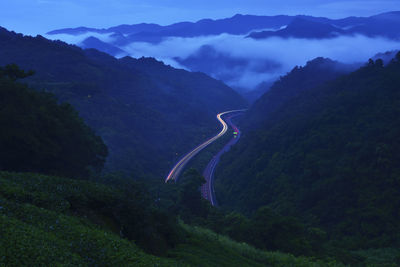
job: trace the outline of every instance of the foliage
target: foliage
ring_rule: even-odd
[[[136,183],[124,180],[114,174],[101,179],[105,184],[40,175],[32,173],[18,173],[0,172],[0,265],[13,266],[23,266],[27,265],[38,266],[54,266],[58,265],[71,266],[226,266],[341,266],[332,262],[328,263],[306,258],[297,258],[288,254],[261,251],[243,243],[238,243],[205,229],[186,225],[171,219],[172,218],[159,210],[154,210],[145,189]],[[160,257],[147,254],[148,252],[164,255]]]
[[[6,65],[4,68],[0,67],[0,78],[6,77],[12,80],[12,81],[16,81],[18,79],[22,79],[30,76],[34,74],[34,72],[32,71],[25,72],[25,71],[20,69],[17,65],[13,64],[8,64],[10,65]]]
[[[83,122],[76,111],[68,104],[59,105],[52,94],[35,91],[22,84],[14,81],[18,78],[24,78],[33,72],[26,73],[15,65],[8,65],[0,69],[0,125],[2,129],[0,136],[0,170],[19,171],[31,171],[68,176],[86,177],[92,171],[98,171],[102,169],[107,155],[107,149],[101,139],[87,126]]]
[[[400,113],[400,61],[398,57],[387,66],[383,66],[381,61],[372,62],[355,72],[319,86],[302,91],[294,97],[284,99],[275,110],[271,110],[257,125],[248,125],[249,132],[245,131],[241,141],[222,160],[221,165],[217,169],[216,191],[219,202],[226,206],[251,214],[258,208],[266,205],[275,212],[283,215],[296,217],[308,228],[316,227],[325,232],[327,240],[322,243],[348,250],[375,248],[398,247],[400,238],[399,217],[398,208],[400,204],[399,194],[400,160],[397,152],[400,148],[400,125],[399,121]],[[269,102],[267,93],[249,113],[261,117],[266,114],[258,107]],[[298,77],[291,80],[291,74],[284,78],[288,86],[295,87]]]
[[[200,187],[205,181],[203,177],[194,169],[190,169],[184,173],[177,183],[172,181],[167,183],[161,182],[156,182],[149,185],[151,194],[157,199],[157,205],[159,209],[178,216],[186,223],[190,224],[197,223],[207,217],[210,207],[207,201],[202,198],[200,192]],[[148,181],[145,182],[149,184]]]
[[[208,201],[201,198],[199,188],[205,181],[195,169],[190,169],[186,171],[177,184],[172,183],[164,184],[150,184],[151,190],[154,197],[158,199],[157,204],[160,209],[179,216],[185,223],[208,228],[219,234],[227,236],[238,242],[245,242],[260,249],[275,251],[288,252],[298,256],[302,255],[307,256],[317,256],[328,261],[332,258],[321,245],[326,239],[326,234],[323,230],[306,226],[296,218],[288,216],[283,216],[266,207],[261,207],[252,217],[247,217],[239,213],[230,211],[222,210],[211,206]]]
[[[329,59],[319,57],[310,61],[303,67],[296,66],[286,75],[282,77],[273,84],[269,90],[258,99],[246,113],[246,117],[242,119],[241,127],[243,128],[244,133],[251,129],[254,129],[264,122],[266,117],[272,119],[273,113],[282,108],[282,106],[296,98],[301,93],[347,73],[357,68],[357,66],[343,64]]]
[[[132,182],[127,182],[122,186],[103,185],[95,183],[31,174],[0,173],[0,180],[1,184],[0,193],[7,200],[25,203],[64,214],[86,217],[90,221],[136,242],[140,246],[146,251],[157,254],[162,254],[169,248],[179,241],[179,230],[174,219],[166,214],[157,210],[151,205],[151,201],[142,187]]]
[[[151,237],[157,235],[157,229],[148,221],[151,215],[139,195],[130,195],[131,199],[116,188],[89,182],[32,174],[21,174],[0,172],[0,214],[1,218],[0,265],[4,264],[8,266],[64,264],[74,266],[82,264],[87,265],[139,265],[144,266],[159,264],[169,265],[168,262],[145,254],[137,246],[125,239],[120,239],[120,233],[129,237],[136,237],[137,243],[146,248],[138,235],[128,235],[135,227],[137,232],[143,231],[146,227],[153,227],[153,232]],[[131,220],[131,216],[136,216],[136,220]],[[163,226],[168,228],[168,223]]]
[[[225,236],[217,234],[207,229],[189,226],[182,224],[182,227],[186,230],[188,241],[178,246],[170,252],[171,257],[184,258],[190,265],[197,266],[283,266],[331,266],[344,266],[334,261],[324,262],[302,257],[297,258],[292,255],[278,252],[268,252],[259,250],[252,247],[245,243],[241,243],[235,242]]]

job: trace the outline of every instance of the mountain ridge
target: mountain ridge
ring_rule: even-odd
[[[224,33],[238,35],[243,34],[247,34],[252,31],[268,28],[272,28],[278,30],[282,27],[288,25],[296,19],[301,19],[315,22],[335,25],[341,27],[351,27],[355,24],[366,24],[370,26],[377,22],[385,24],[378,27],[382,32],[383,26],[387,26],[387,20],[394,24],[393,29],[400,24],[400,11],[393,11],[367,17],[348,17],[340,19],[331,19],[323,17],[316,17],[305,15],[290,16],[286,15],[267,16],[247,15],[237,14],[229,18],[215,19],[202,19],[195,22],[180,22],[164,26],[152,23],[145,23],[128,25],[126,24],[116,26],[105,29],[95,29],[94,32],[101,33],[111,33],[116,32],[124,34],[132,41],[142,36],[152,36],[156,35],[161,38],[168,37],[191,37],[205,35],[216,35]],[[76,35],[91,32],[93,28],[80,27],[76,28],[71,28],[54,30],[46,33],[52,35],[64,33]],[[352,34],[359,33],[369,35],[375,35],[380,33],[376,31],[368,32],[366,28],[356,28],[349,32]],[[383,30],[384,36],[399,39],[400,35],[391,30],[390,35],[385,35]],[[142,41],[146,41],[146,37],[142,37]],[[152,42],[150,37],[148,42]]]

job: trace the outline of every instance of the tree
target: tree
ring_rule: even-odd
[[[368,65],[371,66],[373,66],[375,64],[373,60],[370,58],[368,61]]]
[[[208,212],[208,207],[205,202],[202,198],[200,192],[200,187],[206,182],[204,178],[197,170],[193,169],[189,169],[188,171],[184,173],[184,176],[180,185],[179,185],[181,190],[180,199],[179,203],[182,209],[182,217],[187,218],[197,216],[205,218]]]
[[[384,65],[384,63],[382,59],[378,59],[375,61],[375,65],[379,67],[383,67]]]
[[[4,77],[8,77],[10,80],[15,81],[18,79],[21,79],[34,75],[34,71],[30,70],[31,71],[25,72],[25,71],[20,69],[16,64],[8,64],[10,65],[6,65],[4,68],[0,67],[0,78]]]

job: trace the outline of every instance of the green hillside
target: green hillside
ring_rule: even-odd
[[[34,73],[26,73],[15,65],[8,65],[0,68],[0,125],[1,129],[0,134],[0,170],[17,171],[32,171],[58,175],[84,177],[102,170],[107,154],[107,148],[100,137],[96,136],[94,132],[82,120],[74,109],[68,104],[59,105],[54,95],[48,93],[35,91],[20,83],[16,82],[17,79],[26,78]]]
[[[400,246],[399,209],[400,205],[399,184],[400,170],[400,158],[397,152],[400,148],[400,53],[395,59],[385,67],[381,60],[373,61],[355,72],[319,86],[305,90],[295,97],[283,102],[280,107],[270,113],[259,124],[248,126],[254,130],[244,133],[240,142],[225,156],[217,170],[217,198],[222,205],[242,211],[249,214],[261,207],[266,206],[281,215],[296,217],[306,225],[319,227],[327,233],[327,241],[336,246],[350,250],[387,248]],[[261,105],[268,103],[267,94],[247,113],[263,117]],[[290,74],[283,79],[291,86],[295,88],[297,78],[292,80]]]
[[[245,244],[236,243],[223,236],[218,235],[208,230],[189,226],[176,222],[169,224],[167,217],[163,217],[142,199],[145,191],[136,185],[136,190],[131,190],[129,195],[122,192],[118,186],[114,186],[29,173],[18,173],[0,172],[0,261],[0,265],[11,266],[39,265],[83,266],[200,266],[341,266],[333,263],[329,265],[305,258],[296,258],[287,254],[259,251]],[[171,247],[163,251],[159,250],[168,242]],[[155,256],[148,253],[158,254],[163,256]],[[129,236],[129,232],[136,235]]]

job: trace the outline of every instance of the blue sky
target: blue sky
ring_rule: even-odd
[[[290,15],[301,14],[339,18],[353,15],[358,16],[367,16],[389,11],[400,10],[400,0],[149,0],[143,1],[131,0],[0,0],[0,25],[14,31],[35,35],[59,28],[83,26],[102,28],[123,24],[133,24],[143,22],[151,22],[164,25],[182,21],[194,21],[204,18],[220,18],[229,17],[238,13],[245,14],[268,15],[286,14]]]

